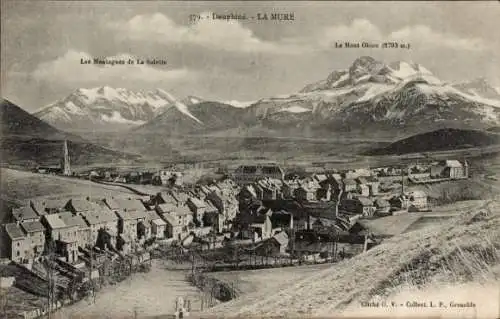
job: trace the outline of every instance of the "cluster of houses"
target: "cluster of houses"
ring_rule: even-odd
[[[323,215],[333,217],[343,214],[352,215],[359,215],[363,217],[372,217],[376,215],[385,216],[394,211],[407,210],[427,210],[427,195],[419,190],[405,191],[403,182],[403,189],[399,189],[398,192],[381,190],[381,180],[369,170],[357,170],[339,173],[317,174],[300,179],[282,180],[265,178],[244,186],[239,195],[243,202],[253,198],[264,202],[293,200],[301,204],[305,207],[324,207],[326,211]]]
[[[119,172],[115,170],[105,169],[97,169],[79,173],[74,175],[81,178],[89,178],[93,180],[110,182],[132,184],[140,184],[144,185],[149,184],[155,185],[178,186],[183,185],[183,175],[181,171],[174,168],[167,169],[163,169],[154,171],[146,170],[137,170],[123,171]]]
[[[358,219],[379,217],[408,212],[428,210],[427,194],[415,188],[405,187],[407,183],[417,184],[425,179],[462,179],[468,177],[468,163],[455,160],[447,160],[429,165],[415,165],[406,169],[392,168],[358,169],[315,173],[304,177],[294,176],[286,179],[284,170],[278,165],[244,165],[236,169],[230,178],[211,185],[198,185],[190,188],[174,187],[154,195],[137,198],[119,197],[111,198],[73,198],[65,200],[35,199],[28,201],[23,207],[12,209],[12,222],[2,226],[1,254],[21,263],[27,263],[40,257],[46,250],[46,241],[54,242],[57,255],[72,264],[78,260],[83,247],[97,247],[125,253],[132,251],[150,241],[170,238],[182,242],[191,237],[206,237],[210,234],[224,238],[257,242],[273,243],[281,252],[283,244],[290,235],[290,231],[318,231],[335,228],[338,232],[348,231]],[[175,170],[163,170],[158,173],[159,183],[165,185],[179,184],[183,175]],[[293,247],[302,247],[299,241]]]
[[[202,186],[190,192],[172,191],[159,193],[152,196],[144,196],[140,198],[126,197],[52,199],[33,199],[26,202],[24,206],[12,210],[12,222],[1,226],[1,255],[22,264],[29,264],[37,260],[47,251],[48,243],[52,243],[53,250],[61,260],[70,263],[77,263],[83,249],[94,247],[126,254],[150,241],[170,238],[181,240],[193,233],[199,234],[211,232],[218,233],[231,226],[230,222],[237,214],[238,204],[235,194],[234,185],[229,181],[209,186]]]

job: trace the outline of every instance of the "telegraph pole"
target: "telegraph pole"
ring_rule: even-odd
[[[90,251],[89,255],[90,259],[89,276],[89,282],[91,286],[92,291],[93,303],[95,303],[95,299],[96,297],[95,292],[95,288],[92,276],[93,268],[93,247],[90,247]]]

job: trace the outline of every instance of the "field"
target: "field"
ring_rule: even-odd
[[[9,199],[16,199],[20,200],[30,198],[44,196],[56,196],[60,197],[76,195],[83,196],[117,196],[125,194],[132,194],[132,193],[118,186],[102,185],[85,180],[52,175],[47,175],[2,168],[0,171],[2,178],[1,183],[2,191],[2,195]]]
[[[75,196],[89,196],[93,197],[122,196],[133,195],[133,193],[125,189],[118,186],[101,185],[89,181],[52,175],[39,174],[4,168],[0,168],[1,180],[1,199],[4,205],[11,206],[20,204],[23,200],[37,197],[64,198]],[[0,215],[4,214],[6,210],[1,210]],[[0,216],[0,220],[3,220],[5,216]]]
[[[406,300],[418,300],[416,296],[423,291],[434,291],[439,288],[451,286],[456,288],[465,284],[481,285],[491,290],[491,285],[500,282],[500,204],[496,201],[489,201],[481,207],[482,214],[476,210],[466,212],[438,227],[432,227],[395,236],[367,252],[300,279],[286,281],[288,287],[280,287],[266,292],[264,297],[261,292],[250,293],[227,303],[222,304],[210,310],[210,314],[220,316],[231,314],[237,316],[267,316],[276,315],[303,316],[308,313],[317,316],[331,316],[348,310],[359,311],[358,307],[362,301],[386,300],[390,303],[391,297],[396,296],[401,300],[401,294],[410,291],[412,299],[406,293]],[[472,301],[476,303],[478,310],[499,309],[498,294],[473,294],[465,296],[453,289],[444,302],[454,301],[459,302]],[[451,315],[457,317],[457,313],[450,310]],[[412,312],[413,316],[419,312]]]
[[[206,273],[207,277],[214,278],[225,283],[234,289],[238,295],[242,295],[257,292],[265,296],[267,291],[272,291],[278,288],[286,286],[290,280],[298,280],[303,278],[306,276],[325,269],[332,266],[328,264],[323,264],[319,265],[303,266],[296,267],[274,268],[260,270],[236,271]]]

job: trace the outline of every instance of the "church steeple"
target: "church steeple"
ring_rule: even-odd
[[[71,175],[70,158],[68,149],[67,140],[64,140],[63,151],[64,162],[63,163],[63,175],[69,176]]]

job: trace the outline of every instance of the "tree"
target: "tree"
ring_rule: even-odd
[[[56,295],[56,286],[55,282],[56,276],[56,265],[55,242],[51,239],[46,245],[46,254],[42,260],[42,264],[44,268],[46,273],[47,289],[47,295],[48,317],[50,319],[51,317],[53,303],[57,300]]]
[[[4,315],[2,316],[5,318],[7,318],[7,307],[8,301],[9,287],[5,287],[7,288],[0,288],[0,313]],[[0,274],[0,276],[1,278],[3,274]]]

